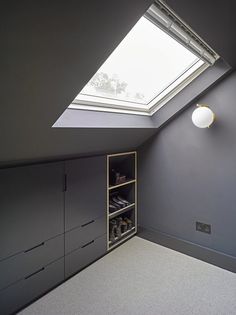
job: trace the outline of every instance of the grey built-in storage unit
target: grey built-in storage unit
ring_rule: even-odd
[[[17,310],[64,280],[64,217],[63,174],[64,164],[61,162],[23,167],[19,167],[0,170],[0,280],[0,313],[5,315],[13,313]]]
[[[44,294],[105,254],[107,249],[107,171],[106,156],[97,156],[50,163],[0,169],[0,314],[8,315],[14,313]]]

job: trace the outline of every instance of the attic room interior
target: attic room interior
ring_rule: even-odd
[[[212,315],[236,315],[236,210],[236,123],[236,76],[235,1],[188,0],[103,0],[97,1],[67,0],[39,1],[1,1],[1,94],[2,98],[0,132],[1,141],[0,162],[0,315],[125,315]]]

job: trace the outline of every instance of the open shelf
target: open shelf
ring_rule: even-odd
[[[107,251],[111,250],[131,237],[137,232],[137,172],[136,151],[131,152],[107,155]],[[123,229],[124,225],[120,220],[127,221],[127,220],[132,221],[127,224],[133,227],[120,235],[122,236],[114,238],[114,234],[117,235],[119,234],[117,229]],[[122,199],[127,200],[130,204],[122,208],[119,207],[123,206],[118,201],[122,202]],[[117,209],[113,212],[109,213],[109,203]],[[123,179],[125,181],[121,183],[118,181]],[[112,219],[115,222],[111,222]]]
[[[114,243],[110,244],[108,250],[109,251],[113,249],[119,245],[126,241],[130,238],[134,236],[136,234],[136,230],[133,231],[129,234],[128,234],[118,241],[118,240]]]
[[[133,203],[129,205],[128,206],[118,210],[112,213],[109,213],[109,219],[111,219],[128,211],[132,209],[135,205],[135,203]]]
[[[131,184],[136,182],[136,180],[134,179],[130,180],[129,180],[123,183],[111,186],[109,186],[109,190],[115,189],[123,186]]]
[[[115,240],[113,241],[109,241],[109,245],[113,245],[114,244],[118,241],[123,240],[124,237],[130,234],[130,233],[135,231],[135,227],[132,227],[132,228],[123,233],[122,233],[120,237],[115,237]]]

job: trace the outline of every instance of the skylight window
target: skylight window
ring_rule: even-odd
[[[162,106],[192,80],[208,67],[208,63],[199,58],[204,55],[210,54],[203,49],[200,57],[195,54],[174,38],[157,26],[158,19],[153,21],[153,9],[151,19],[146,16],[142,17],[85,86],[77,96],[70,106],[72,108],[122,112],[150,115]],[[188,39],[188,44],[194,42],[195,46],[200,46],[192,39]],[[172,23],[174,32],[178,27]],[[171,26],[168,25],[168,32]],[[179,34],[183,37],[182,33]]]

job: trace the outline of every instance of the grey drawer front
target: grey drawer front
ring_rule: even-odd
[[[62,235],[57,237],[40,244],[36,244],[32,249],[26,249],[26,251],[19,254],[11,257],[0,262],[0,290],[19,280],[20,280],[44,266],[64,256],[64,235]]]
[[[0,314],[6,315],[11,314],[27,304],[51,288],[64,280],[64,258],[62,258],[49,265],[42,270],[36,273],[30,277],[26,279],[20,281],[16,283],[1,291],[0,292]]]
[[[94,240],[90,241],[87,246],[84,247],[79,249],[72,252],[66,256],[65,257],[65,277],[68,277],[72,275],[80,270],[104,254],[105,254],[106,250],[106,243],[107,239],[106,234]]]
[[[104,216],[102,217],[88,221],[81,226],[66,233],[65,236],[65,253],[67,254],[72,251],[79,248],[90,241],[95,239],[105,234],[106,232],[106,217]]]

